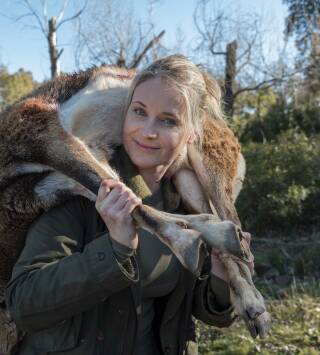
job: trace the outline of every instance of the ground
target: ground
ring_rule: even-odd
[[[261,274],[255,278],[255,283],[266,299],[267,307],[272,316],[272,328],[270,334],[264,339],[252,339],[243,321],[239,319],[228,329],[217,329],[207,326],[201,322],[197,322],[197,328],[199,335],[199,355],[226,355],[279,354],[320,355],[320,288],[319,273],[320,265],[319,261],[320,237],[319,233],[315,233],[308,237],[302,236],[286,239],[273,238],[266,248],[260,241],[254,246],[257,266]]]

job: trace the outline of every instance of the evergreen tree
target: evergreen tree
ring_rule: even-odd
[[[16,73],[10,74],[5,66],[0,66],[0,110],[13,103],[23,96],[30,92],[35,86],[35,83],[32,76],[31,72],[23,70],[24,69],[19,69]]]
[[[287,18],[287,35],[295,37],[296,46],[300,55],[300,65],[305,66],[306,86],[310,94],[310,92],[320,91],[320,0],[283,0],[284,3],[288,5],[289,14]]]

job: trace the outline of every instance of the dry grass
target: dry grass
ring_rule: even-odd
[[[239,319],[228,329],[215,329],[198,321],[197,326],[199,337],[199,355],[231,355],[276,354],[320,355],[320,282],[317,273],[307,274],[297,274],[299,268],[295,265],[297,258],[288,258],[286,254],[295,255],[313,270],[320,269],[319,254],[313,255],[320,246],[316,245],[311,248],[304,248],[300,246],[300,251],[286,248],[289,252],[278,246],[274,248],[264,248],[263,257],[258,251],[257,259],[264,259],[262,262],[269,264],[271,268],[277,270],[276,277],[269,279],[262,277],[255,280],[255,284],[265,297],[268,309],[272,317],[272,328],[270,334],[264,339],[252,339],[243,321]],[[302,271],[306,270],[305,266]]]

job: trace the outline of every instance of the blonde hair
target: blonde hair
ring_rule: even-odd
[[[127,100],[124,111],[125,116],[131,103],[134,91],[138,85],[150,79],[158,77],[163,78],[170,87],[174,89],[183,101],[186,107],[187,118],[187,122],[194,131],[196,138],[195,143],[200,150],[202,146],[203,134],[203,122],[205,119],[224,120],[221,108],[221,90],[216,80],[200,66],[196,65],[183,55],[177,54],[158,59],[145,69],[136,75],[130,86]]]

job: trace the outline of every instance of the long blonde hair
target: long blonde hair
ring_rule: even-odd
[[[132,101],[134,91],[138,85],[150,79],[158,77],[165,79],[167,84],[176,91],[179,96],[185,103],[187,115],[187,121],[194,132],[196,137],[195,144],[201,150],[203,137],[203,119],[224,120],[221,108],[221,90],[216,80],[201,66],[196,65],[186,57],[180,54],[176,54],[158,59],[149,66],[136,75],[130,86],[127,100],[124,111],[125,116]]]

